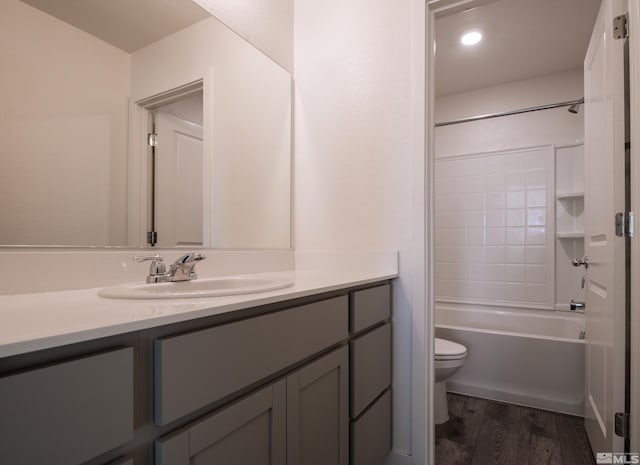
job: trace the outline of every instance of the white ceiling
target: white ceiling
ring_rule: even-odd
[[[436,19],[436,95],[446,95],[578,68],[582,67],[584,57],[601,0],[499,0],[460,13]],[[471,29],[482,31],[483,39],[477,46],[464,47],[458,42],[462,33]]]
[[[210,16],[208,13],[191,0],[31,0],[21,0],[26,3],[103,40],[127,52],[131,53]]]

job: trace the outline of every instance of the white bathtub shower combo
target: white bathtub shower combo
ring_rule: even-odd
[[[466,349],[464,361],[446,381],[446,389],[458,393],[576,415],[584,415],[585,343],[584,314],[569,311],[571,300],[584,301],[584,291],[580,285],[585,271],[571,266],[570,259],[584,255],[583,212],[584,208],[583,148],[580,143],[561,145],[544,145],[436,158],[436,214],[435,218],[436,274],[436,337],[459,344]],[[439,414],[436,406],[436,424],[447,417]]]

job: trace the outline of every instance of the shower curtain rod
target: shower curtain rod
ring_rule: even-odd
[[[557,108],[583,104],[584,102],[584,98],[579,98],[581,99],[550,104],[520,109],[509,111],[469,117],[445,122],[435,123],[435,127],[439,127],[475,121],[513,115],[537,111]]]

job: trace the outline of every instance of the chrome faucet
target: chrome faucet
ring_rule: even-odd
[[[170,281],[186,281],[194,279],[197,279],[197,275],[194,270],[195,265],[201,260],[206,259],[204,255],[198,252],[192,252],[194,253],[189,253],[177,259],[170,268],[169,273]]]
[[[197,275],[194,270],[195,265],[200,261],[206,258],[202,253],[194,252],[182,256],[175,261],[171,266],[167,273],[166,266],[163,259],[160,255],[139,256],[133,257],[136,262],[152,261],[149,270],[149,274],[146,279],[146,283],[155,283],[168,282],[187,281],[197,279]]]

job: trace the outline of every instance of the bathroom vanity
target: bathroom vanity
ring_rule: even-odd
[[[391,286],[387,276],[376,279],[353,279],[329,286],[309,286],[300,292],[299,277],[292,288],[250,298],[202,299],[197,303],[159,304],[112,300],[107,305],[156,310],[160,316],[137,319],[127,314],[120,325],[105,326],[101,331],[62,335],[36,342],[25,340],[0,355],[0,464],[174,465],[208,463],[276,464],[329,463],[340,465],[381,465],[391,448]],[[89,290],[73,291],[85,295]]]

